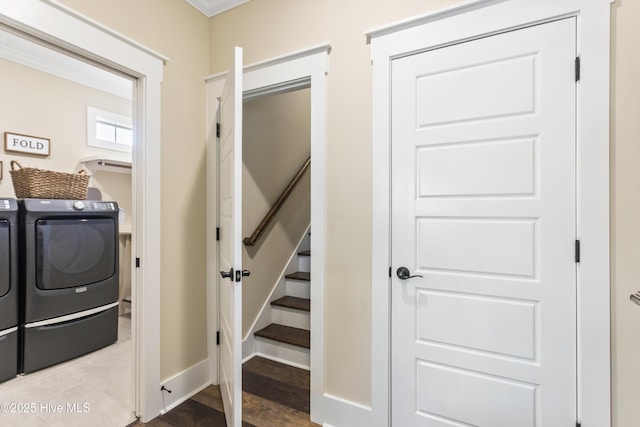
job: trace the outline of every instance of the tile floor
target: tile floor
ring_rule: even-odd
[[[119,328],[118,341],[112,345],[89,354],[58,365],[4,382],[0,384],[0,426],[33,427],[71,427],[75,426],[122,427],[128,425],[135,419],[132,415],[131,406],[131,317],[125,315],[119,317]],[[7,412],[7,403],[10,409],[18,412]]]

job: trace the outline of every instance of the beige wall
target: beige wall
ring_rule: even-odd
[[[69,173],[76,172],[83,168],[80,159],[95,156],[111,156],[122,159],[123,153],[87,146],[87,107],[89,106],[124,115],[131,116],[132,104],[130,100],[76,83],[6,60],[0,60],[0,91],[3,100],[0,104],[0,134],[4,139],[4,131],[47,138],[51,140],[50,156],[46,157],[19,153],[4,150],[4,141],[0,153],[0,159],[3,163],[3,178],[0,182],[0,197],[15,197],[10,171],[10,161],[15,160],[23,167],[32,167]],[[131,174],[99,173],[93,177],[92,185],[103,190],[103,198],[117,201],[126,211],[130,213],[131,201]]]
[[[632,0],[617,0],[612,7],[612,52],[611,153],[612,255],[612,341],[613,413],[614,425],[618,427],[634,426],[639,424],[638,409],[640,401],[640,307],[630,302],[629,295],[640,290],[640,95],[640,59],[637,52],[640,47],[640,2]]]
[[[326,391],[333,395],[367,405],[371,399],[371,279],[370,275],[371,229],[371,95],[372,79],[369,47],[365,42],[364,32],[369,29],[454,3],[454,0],[402,0],[391,2],[383,0],[360,1],[349,0],[302,1],[296,0],[255,0],[211,19],[211,73],[225,70],[229,53],[234,45],[243,46],[245,65],[328,42],[332,45],[329,61],[328,84],[326,182],[326,288],[325,297],[326,371]]]
[[[201,76],[223,70],[232,45],[245,47],[245,62],[251,63],[328,41],[333,45],[328,79],[327,212],[327,266],[326,315],[327,350],[326,361],[327,391],[337,396],[367,404],[370,400],[370,302],[371,148],[371,71],[368,46],[364,42],[363,31],[456,2],[452,0],[414,0],[382,1],[330,0],[313,2],[294,0],[255,0],[210,20],[210,34],[206,19],[181,0],[100,1],[96,0],[63,0],[63,2],[170,57],[163,87],[163,191],[162,373],[163,379],[186,368],[206,355],[204,323],[204,190],[204,86]],[[640,157],[638,107],[640,88],[638,56],[640,5],[634,0],[617,0],[613,6],[612,123],[612,337],[613,341],[614,419],[618,427],[636,425],[634,410],[640,398],[640,349],[637,344],[640,309],[628,302],[628,295],[640,288],[637,265],[640,258],[640,170],[636,163]]]
[[[168,57],[170,62],[165,66],[162,88],[161,166],[162,170],[161,216],[162,236],[158,237],[161,245],[161,379],[166,379],[207,358],[206,325],[206,291],[205,236],[206,216],[205,147],[206,138],[205,103],[206,92],[203,78],[208,74],[209,47],[207,18],[183,0],[61,0],[65,4],[152,49]]]
[[[243,103],[243,236],[250,236],[294,175],[310,154],[310,89],[263,97]],[[251,271],[251,275],[243,280],[243,336],[247,335],[274,286],[310,222],[310,174],[306,173],[301,181],[255,246],[243,248],[243,268]]]
[[[244,47],[245,63],[252,63],[328,41],[332,44],[328,79],[327,230],[326,313],[327,352],[326,357],[327,392],[365,404],[370,403],[370,301],[371,169],[371,70],[368,47],[362,34],[366,30],[450,4],[456,1],[401,0],[393,2],[374,0],[365,3],[354,0],[330,0],[319,2],[302,2],[294,0],[262,0],[251,2],[211,20],[211,72],[224,69],[223,58],[234,44]],[[640,13],[640,3],[629,0],[617,0],[613,6],[612,61],[612,279],[613,403],[615,425],[621,427],[634,425],[638,422],[634,412],[640,399],[640,342],[638,338],[640,326],[640,309],[629,302],[628,295],[640,289],[640,278],[636,266],[640,259],[640,145],[637,140],[640,133],[639,107],[640,89],[638,50]]]

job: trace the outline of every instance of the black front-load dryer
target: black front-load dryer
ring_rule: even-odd
[[[18,207],[15,199],[0,198],[0,382],[15,377],[18,371]]]
[[[115,342],[117,337],[119,275],[118,252],[118,205],[114,202],[92,201],[26,199],[19,201],[22,232],[21,237],[23,260],[22,270],[21,325],[22,335],[21,372],[28,373],[90,352]]]

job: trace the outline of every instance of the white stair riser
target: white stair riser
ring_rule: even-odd
[[[272,306],[272,323],[303,329],[310,330],[310,313],[305,311],[276,306]]]
[[[298,271],[305,272],[310,272],[311,270],[311,257],[309,256],[304,256],[298,255]]]
[[[286,295],[291,296],[302,298],[310,298],[310,283],[306,281],[290,280],[286,280]]]
[[[267,356],[267,357],[289,362],[292,364],[309,369],[310,365],[310,354],[309,349],[299,347],[266,339],[260,337],[256,337],[256,352]]]

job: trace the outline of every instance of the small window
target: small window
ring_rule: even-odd
[[[101,110],[91,107],[87,107],[87,113],[88,145],[90,146],[131,153],[132,149],[133,140],[132,121],[131,117]]]

